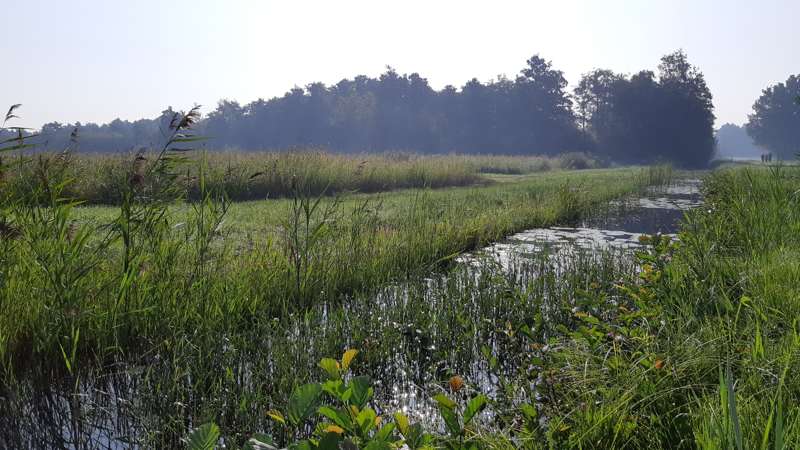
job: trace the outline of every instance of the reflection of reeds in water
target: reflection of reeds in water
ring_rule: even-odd
[[[544,311],[547,325],[554,328],[563,308],[557,304],[570,298],[573,291],[593,282],[608,285],[623,275],[612,260],[578,257],[569,264],[569,269],[557,276],[543,259],[519,260],[510,273],[490,264],[476,270],[464,265],[428,281],[401,283],[370,296],[358,296],[346,305],[322,305],[300,316],[254,322],[251,327],[223,340],[197,336],[176,340],[169,349],[101,369],[85,370],[76,386],[56,383],[45,389],[32,386],[33,378],[12,380],[8,387],[17,393],[0,411],[0,424],[6,442],[27,446],[37,443],[83,442],[85,449],[129,439],[146,447],[180,446],[180,438],[206,418],[196,412],[210,407],[228,410],[230,415],[215,419],[225,429],[272,431],[274,423],[262,413],[271,408],[284,409],[287,396],[298,381],[319,379],[318,359],[339,351],[339,343],[346,342],[361,349],[355,370],[376,380],[376,402],[382,408],[401,408],[415,420],[421,420],[435,429],[440,421],[426,399],[443,389],[458,394],[471,381],[477,389],[500,396],[497,375],[512,376],[526,368],[526,344],[511,337],[507,323],[518,323]],[[83,423],[78,437],[65,424],[75,413]],[[490,369],[484,349],[489,347],[497,365]],[[546,344],[547,328],[534,332]],[[74,395],[80,398],[79,410],[75,410]],[[36,412],[32,414],[14,414],[23,410]],[[552,306],[543,307],[543,299]]]

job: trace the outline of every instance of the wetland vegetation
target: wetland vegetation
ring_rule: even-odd
[[[220,162],[174,150],[174,145],[190,138],[191,116],[176,118],[175,134],[154,158],[132,157],[122,178],[119,205],[83,207],[71,192],[71,153],[24,155],[7,158],[2,217],[2,314],[0,321],[3,373],[2,431],[9,446],[90,448],[134,444],[149,447],[178,447],[189,430],[207,420],[216,420],[237,442],[256,430],[276,430],[263,411],[283,408],[294,387],[316,377],[319,358],[359,346],[358,368],[388,386],[427,381],[455,369],[440,365],[452,344],[431,342],[430,331],[446,322],[428,321],[431,313],[444,314],[451,301],[429,302],[419,279],[457,269],[456,256],[525,229],[575,221],[611,200],[670,180],[669,168],[556,171],[530,175],[532,158],[450,158],[477,175],[497,163],[507,175],[478,179],[470,187],[426,188],[367,194],[315,191],[312,176],[292,176],[288,198],[232,203],[221,188],[205,182],[206,168]],[[480,283],[492,292],[497,274],[487,270],[474,280],[474,273],[441,281],[450,295],[472,295],[470,289],[456,290],[457,283]],[[296,165],[313,168],[322,155],[314,154]],[[182,178],[187,168],[198,173],[194,186]],[[35,174],[22,182],[13,182],[14,171]],[[436,168],[441,159],[424,159],[414,164]],[[450,339],[464,339],[463,330],[442,331]],[[375,398],[390,399],[388,393],[378,389]],[[463,366],[474,364],[453,352]]]
[[[537,53],[516,76],[433,89],[418,73],[400,74],[390,67],[378,77],[360,75],[328,86],[318,83],[244,105],[224,99],[205,117],[197,106],[183,113],[167,107],[156,119],[116,120],[104,125],[47,123],[38,131],[10,125],[20,105],[11,106],[0,128],[0,450],[11,449],[348,449],[746,449],[800,449],[800,167],[786,162],[797,149],[799,77],[765,88],[744,128],[728,124],[715,138],[712,96],[704,75],[680,49],[661,58],[658,70],[624,74],[598,68],[584,74],[571,93],[564,73]],[[763,153],[761,163],[713,161],[720,135],[748,155],[748,134]]]
[[[680,179],[697,176],[664,167],[539,171],[526,158],[410,158],[384,170],[404,173],[408,163],[425,170],[474,174],[471,185],[382,191],[406,186],[384,185],[376,192],[318,188],[332,177],[318,174],[322,157],[352,168],[354,159],[317,154],[281,156],[296,166],[283,198],[231,203],[223,185],[205,181],[226,159],[176,151],[176,145],[192,139],[191,116],[176,117],[175,132],[159,154],[129,159],[116,204],[84,205],[71,187],[71,153],[20,155],[3,163],[37,175],[3,186],[0,280],[2,387],[0,427],[4,447],[159,448],[263,447],[456,448],[793,448],[798,442],[797,314],[798,192],[797,166],[731,168],[702,175],[703,206],[657,221],[653,237],[639,210],[677,210],[698,205],[695,190]],[[493,163],[505,174],[486,175]],[[600,228],[599,239],[581,232]],[[538,232],[504,238],[531,228]],[[603,224],[623,231],[602,232]]]

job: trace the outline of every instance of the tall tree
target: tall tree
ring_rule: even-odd
[[[566,89],[568,83],[562,71],[554,69],[551,62],[544,59],[538,55],[534,55],[527,61],[527,65],[516,79],[516,100],[526,103],[523,107],[516,109],[517,113],[524,114],[527,118],[526,123],[520,127],[522,144],[529,150],[533,150],[539,153],[556,153],[564,150],[575,144],[576,140],[575,119],[572,109],[572,101]]]
[[[792,158],[800,149],[800,109],[795,101],[800,97],[800,75],[791,75],[786,82],[767,87],[753,105],[753,113],[749,115],[746,127],[748,133],[758,145],[777,154],[781,158]]]
[[[757,158],[761,153],[760,149],[754,143],[744,128],[734,124],[726,123],[721,126],[716,132],[717,146],[717,156],[723,157]]]
[[[647,164],[660,161],[667,161],[688,167],[704,167],[714,155],[715,144],[713,126],[714,118],[712,97],[702,73],[690,64],[684,51],[678,51],[662,57],[658,77],[652,71],[642,71],[628,78],[606,70],[596,70],[585,75],[574,92],[578,107],[578,120],[585,132],[594,139],[597,150],[610,159],[625,163]]]
[[[653,72],[643,71],[628,78],[607,70],[597,70],[584,76],[573,95],[568,95],[565,75],[542,56],[533,55],[514,79],[501,76],[485,83],[473,78],[460,88],[449,85],[437,93],[419,73],[401,74],[390,67],[377,78],[360,75],[329,86],[318,82],[293,88],[283,96],[258,100],[245,104],[224,100],[198,125],[211,140],[206,143],[213,148],[233,147],[246,150],[283,149],[308,147],[350,152],[404,150],[428,153],[441,152],[525,154],[555,154],[566,151],[596,151],[620,163],[647,163],[664,160],[687,166],[701,166],[707,162],[713,150],[713,103],[702,73],[689,63],[685,53],[678,51],[662,58],[658,78]],[[117,119],[106,125],[87,124],[80,127],[81,148],[85,150],[118,151],[159,142],[174,112],[169,108],[158,117],[131,122]],[[52,124],[45,129],[65,143],[73,126]]]
[[[618,82],[625,80],[624,76],[617,74],[609,70],[597,69],[589,73],[584,74],[579,84],[574,91],[577,109],[576,114],[580,128],[588,133],[608,126],[613,102],[613,96]]]
[[[714,155],[715,143],[713,124],[715,120],[713,99],[702,72],[696,67],[691,65],[685,52],[680,50],[662,57],[659,67],[659,82],[663,90],[662,106],[670,113],[664,117],[663,133],[659,140],[662,145],[661,154],[666,160],[680,161],[685,165],[691,167],[701,167],[706,165]]]

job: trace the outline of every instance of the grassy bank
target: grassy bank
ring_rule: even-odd
[[[797,374],[800,346],[797,317],[800,305],[800,271],[798,267],[800,217],[797,193],[800,188],[800,175],[795,167],[723,170],[712,174],[705,183],[707,207],[689,212],[677,245],[656,238],[648,252],[639,256],[643,269],[637,276],[609,290],[598,288],[576,292],[576,299],[564,306],[574,308],[562,317],[563,327],[548,339],[548,351],[536,356],[536,372],[545,376],[542,388],[548,399],[538,410],[549,419],[546,427],[535,427],[532,447],[577,448],[646,448],[763,449],[796,448],[800,443],[800,378]]]
[[[640,188],[650,181],[641,169],[553,173],[503,185],[431,191],[406,191],[376,197],[320,198],[300,194],[288,200],[233,204],[208,197],[187,207],[167,205],[85,210],[66,205],[34,206],[14,202],[5,216],[10,232],[3,240],[1,307],[7,312],[0,319],[3,360],[21,367],[41,364],[61,366],[61,349],[74,348],[76,358],[146,348],[149,344],[171,336],[175,330],[237,328],[259,317],[279,317],[311,307],[321,300],[340,299],[343,295],[374,288],[390,280],[428,271],[451,260],[455,255],[524,228],[571,221],[607,200]]]
[[[262,382],[269,393],[258,393],[232,416],[241,421],[255,408],[278,402],[301,380],[310,378],[314,365],[309,358],[338,349],[355,325],[375,327],[382,322],[365,300],[391,280],[412,279],[449,264],[454,256],[525,228],[574,221],[609,200],[667,180],[671,171],[658,168],[551,172],[486,186],[318,197],[298,184],[290,199],[232,203],[203,186],[203,200],[183,204],[157,198],[148,187],[132,185],[148,195],[130,198],[118,207],[77,207],[61,199],[69,184],[43,182],[34,192],[6,190],[3,204],[0,261],[0,343],[3,389],[12,396],[0,406],[4,429],[30,434],[8,437],[8,441],[34,445],[31,436],[54,443],[53,430],[67,427],[74,442],[91,442],[93,417],[107,400],[124,409],[115,399],[95,399],[93,395],[111,390],[147,409],[135,409],[148,424],[118,412],[157,434],[135,437],[158,446],[172,446],[185,432],[186,421],[233,399],[217,389],[230,389],[228,382],[251,380],[236,387],[237,397]],[[382,351],[365,357],[376,374],[387,369],[381,359],[398,348],[388,331],[364,328]],[[360,325],[350,320],[353,310],[366,319]],[[37,410],[33,424],[20,410]],[[132,382],[150,389],[150,395],[127,384]],[[173,409],[187,407],[188,416]],[[365,308],[352,306],[355,297]]]
[[[302,185],[311,195],[353,192],[370,193],[413,188],[435,188],[486,184],[492,181],[483,174],[497,173],[518,175],[550,171],[598,168],[601,164],[585,154],[571,153],[556,157],[459,155],[427,156],[403,153],[387,154],[342,155],[311,151],[290,152],[230,152],[187,155],[193,162],[184,166],[176,181],[189,199],[201,199],[201,189],[223,192],[233,201],[259,200],[292,196],[295,185]],[[0,188],[11,192],[34,191],[44,177],[54,183],[67,182],[62,196],[92,204],[120,204],[127,185],[139,167],[157,158],[157,154],[90,154],[70,153],[63,155],[43,154],[5,171],[5,182]],[[141,182],[154,189],[158,189],[159,177],[143,177]],[[202,189],[199,184],[202,177],[205,185]]]
[[[626,258],[612,254],[578,254],[561,261],[557,270],[543,254],[520,261],[509,271],[498,272],[486,265],[476,275],[461,267],[443,281],[385,296],[379,305],[367,304],[349,311],[343,325],[323,332],[327,337],[296,367],[309,367],[303,381],[322,380],[320,394],[312,397],[314,383],[285,394],[265,421],[245,428],[271,432],[256,439],[326,448],[324,442],[349,442],[381,448],[403,444],[451,448],[606,449],[611,448],[790,449],[800,446],[800,397],[798,313],[800,309],[800,211],[797,194],[800,187],[800,173],[794,168],[720,170],[705,181],[706,207],[688,213],[678,244],[660,237],[648,238],[648,249],[637,254],[637,268]],[[402,413],[378,425],[357,429],[351,426],[363,416],[405,409],[409,402],[389,403],[390,408],[376,413],[369,408],[382,404],[370,398],[337,394],[340,371],[369,375],[375,382],[375,396],[418,396],[431,400],[414,405],[412,418]],[[323,408],[281,422],[283,411],[293,411],[288,399],[363,413],[339,416]],[[357,364],[322,360],[315,372],[314,365],[323,355],[338,356],[341,348],[326,347],[331,341],[362,350]],[[242,443],[250,437],[217,411],[207,413],[222,425],[223,434]],[[360,393],[368,379],[345,377],[342,392]],[[394,368],[399,357],[411,371],[398,377]],[[407,424],[424,423],[421,435]],[[193,436],[215,435],[205,427]],[[318,428],[303,428],[303,423],[322,423]],[[305,318],[312,327],[324,323]]]

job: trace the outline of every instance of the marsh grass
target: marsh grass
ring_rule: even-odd
[[[321,302],[304,312],[279,318],[259,316],[246,327],[218,324],[214,329],[172,330],[167,342],[138,357],[116,355],[102,366],[84,364],[76,385],[30,386],[30,379],[8,378],[6,387],[16,394],[4,403],[3,420],[6,442],[39,446],[57,446],[61,443],[95,449],[109,442],[119,444],[126,440],[145,447],[176,447],[188,430],[213,419],[232,443],[243,442],[255,431],[273,433],[279,443],[286,443],[280,428],[264,412],[273,409],[286,411],[288,395],[296,386],[319,379],[324,373],[317,365],[321,358],[340,353],[346,348],[360,348],[354,370],[375,380],[375,395],[379,414],[386,415],[409,406],[408,417],[436,431],[442,422],[426,409],[428,395],[448,389],[449,378],[458,373],[467,381],[462,395],[489,390],[498,411],[506,401],[521,399],[510,381],[505,391],[492,386],[501,373],[510,380],[528,373],[528,341],[519,338],[520,324],[543,324],[536,332],[537,340],[553,330],[563,309],[555,305],[570,303],[574,292],[597,282],[607,287],[633,269],[614,255],[597,256],[582,254],[564,264],[558,273],[543,255],[535,261],[519,261],[509,273],[489,264],[478,269],[461,265],[444,277],[393,284],[376,293],[355,295],[344,303]],[[511,424],[484,422],[499,433]],[[36,411],[36,415],[12,414],[23,409]],[[82,427],[67,426],[73,417]]]
[[[800,344],[797,326],[797,269],[798,191],[800,180],[796,168],[776,168],[723,170],[710,175],[705,182],[706,205],[687,214],[678,245],[655,241],[651,251],[640,256],[644,269],[637,282],[616,293],[612,303],[595,302],[595,310],[582,317],[554,344],[561,348],[545,364],[557,371],[551,383],[557,403],[545,408],[553,420],[542,436],[562,447],[593,448],[760,448],[764,449],[793,448],[800,444],[799,413],[800,378],[796,374]]]
[[[286,405],[287,393],[318,374],[317,361],[352,346],[361,350],[362,370],[380,382],[377,394],[390,406],[397,386],[406,393],[424,395],[441,388],[457,373],[467,379],[467,392],[490,389],[499,406],[536,398],[536,393],[522,388],[529,376],[531,341],[540,346],[561,331],[556,325],[573,325],[570,311],[577,293],[596,283],[606,289],[632,271],[630,266],[611,258],[582,257],[558,272],[544,259],[507,273],[488,266],[476,272],[452,264],[456,256],[520,230],[575,221],[608,201],[669,180],[669,169],[631,169],[548,172],[501,184],[434,189],[426,174],[421,189],[366,195],[338,190],[327,175],[280,177],[290,198],[232,204],[225,183],[218,182],[219,161],[191,149],[201,139],[190,132],[195,110],[174,115],[166,143],[158,151],[138,154],[119,161],[113,190],[115,207],[83,208],[73,186],[93,177],[74,170],[76,158],[71,151],[56,155],[19,155],[14,175],[3,178],[0,247],[0,355],[2,365],[0,423],[4,447],[99,448],[126,445],[161,448],[178,448],[189,430],[213,418],[232,441],[240,444],[251,432],[274,429],[263,412]],[[514,430],[514,418],[503,416],[491,428],[499,441]],[[316,155],[293,166],[323,170],[328,155]],[[9,151],[24,150],[23,138],[10,142]],[[437,275],[456,267],[450,277]]]
[[[371,193],[414,188],[435,188],[480,185],[492,182],[484,174],[500,173],[521,175],[562,169],[567,170],[597,168],[601,165],[586,154],[571,154],[553,158],[533,156],[464,156],[460,155],[428,156],[401,153],[387,154],[342,155],[310,150],[275,153],[269,152],[221,152],[188,154],[184,156],[196,159],[195,164],[185,165],[178,184],[189,199],[197,200],[202,197],[199,181],[200,159],[204,161],[204,181],[208,190],[225,192],[229,199],[236,201],[293,197],[295,184],[299,182],[310,195],[333,195],[354,192]],[[118,205],[122,202],[131,164],[138,157],[156,158],[158,154],[83,154],[71,153],[69,163],[62,166],[61,180],[71,180],[62,193],[67,198],[91,204]],[[8,174],[3,189],[16,192],[36,190],[39,166],[35,164],[24,164]],[[38,152],[36,160],[49,162],[58,154]],[[151,185],[157,179],[149,178],[145,181]]]
[[[609,200],[644,187],[642,173],[639,169],[556,173],[504,185],[392,193],[383,198],[314,196],[299,184],[292,199],[250,204],[230,205],[224,193],[208,189],[201,164],[198,183],[205,195],[183,207],[170,200],[181,196],[147,183],[148,175],[180,180],[179,160],[150,159],[129,166],[124,201],[101,220],[85,220],[76,204],[62,200],[60,192],[68,183],[57,182],[46,197],[39,188],[31,191],[39,200],[8,203],[3,215],[20,235],[2,239],[0,343],[3,366],[3,428],[11,445],[97,447],[107,439],[128,439],[151,446],[176,447],[188,428],[221,412],[232,418],[219,423],[238,437],[263,426],[261,408],[278,403],[300,380],[309,379],[320,356],[338,353],[344,341],[381,350],[365,351],[365,363],[377,380],[401,367],[385,364],[391,358],[412,358],[421,384],[428,378],[429,347],[415,347],[415,330],[430,330],[423,322],[445,312],[425,305],[429,297],[421,295],[413,305],[414,328],[386,329],[386,320],[366,298],[387,283],[417,277],[449,266],[456,255],[525,228],[562,222]],[[237,205],[267,217],[268,231],[228,235],[225,225]],[[436,341],[435,349],[464,348],[453,341]],[[442,334],[462,340],[473,329]],[[432,355],[456,363],[443,349]],[[408,353],[396,350],[410,338]],[[466,316],[442,319],[461,324]],[[469,355],[481,348],[473,342]],[[470,293],[469,283],[458,287]]]

